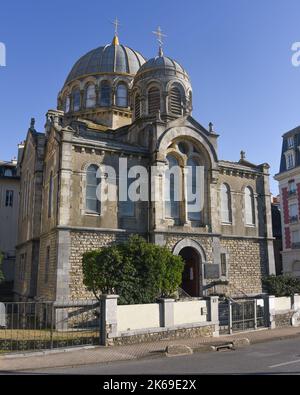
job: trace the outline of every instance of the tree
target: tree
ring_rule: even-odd
[[[289,275],[281,275],[279,276],[271,275],[263,278],[263,285],[267,293],[278,297],[285,296],[291,296],[296,293],[300,293],[300,280],[296,278]]]
[[[184,264],[181,257],[174,256],[167,248],[148,243],[142,238],[138,236],[132,236],[127,242],[120,244],[103,248],[101,250],[88,252],[83,255],[83,267],[84,283],[90,291],[92,291],[98,300],[102,293],[119,294],[119,304],[138,304],[151,303],[155,302],[158,297],[166,297],[170,296],[176,292],[181,283]]]
[[[4,255],[0,250],[0,285],[3,281],[4,283],[4,274],[2,269],[2,265],[4,257]]]

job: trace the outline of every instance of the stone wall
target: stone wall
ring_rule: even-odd
[[[275,325],[276,328],[285,327],[290,327],[291,325],[291,321],[292,317],[295,312],[296,311],[293,310],[284,312],[278,313],[276,313],[274,317]]]
[[[132,335],[124,335],[120,337],[114,338],[108,340],[108,345],[113,346],[131,344],[135,344],[149,342],[154,342],[162,340],[174,340],[184,338],[210,337],[212,337],[215,331],[215,325],[206,325],[208,326],[203,326],[187,328],[169,329],[158,331],[153,330],[151,333],[147,333]]]
[[[82,257],[85,252],[107,246],[112,244],[126,241],[129,236],[129,234],[125,232],[108,232],[86,231],[72,231],[71,234],[70,259],[70,291],[69,295],[71,300],[90,298],[94,298],[93,294],[87,291],[83,284],[82,261]]]
[[[248,239],[225,238],[220,240],[222,246],[228,253],[228,276],[229,284],[226,288],[226,293],[232,296],[237,295],[241,295],[243,292],[247,294],[258,294],[262,292],[262,276],[267,274],[268,261],[266,241],[262,240]]]

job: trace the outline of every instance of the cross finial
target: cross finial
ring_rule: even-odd
[[[118,36],[118,31],[120,24],[119,19],[118,21],[118,17],[116,17],[114,21],[112,23],[115,27],[115,36]]]
[[[159,56],[163,57],[163,50],[162,48],[164,43],[163,42],[163,38],[168,36],[164,35],[166,34],[163,34],[160,26],[158,26],[157,31],[153,31],[152,33],[157,36],[157,40],[159,44]]]
[[[245,160],[246,158],[246,152],[242,150],[240,154],[241,156],[241,160]]]

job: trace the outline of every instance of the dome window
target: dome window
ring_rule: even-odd
[[[75,89],[73,92],[73,111],[79,111],[80,109],[80,91],[79,89]]]
[[[150,115],[154,115],[160,111],[160,92],[158,88],[152,87],[154,88],[150,88],[148,92],[148,114]]]
[[[90,108],[95,107],[96,103],[96,94],[95,87],[93,84],[89,84],[86,91],[86,108]]]
[[[136,119],[140,118],[141,114],[141,101],[140,96],[138,93],[135,97],[135,102],[134,106],[135,112],[135,119]]]
[[[64,109],[65,113],[68,113],[70,110],[70,98],[71,97],[67,96],[64,101]]]
[[[180,91],[177,87],[170,89],[170,110],[174,115],[178,115],[181,116],[182,114],[182,96]]]
[[[118,85],[116,95],[116,104],[118,107],[122,107],[127,108],[128,106],[128,90],[126,85],[122,83]]]
[[[106,82],[102,82],[100,92],[101,97],[100,98],[100,106],[104,107],[108,107],[111,106],[111,88],[109,83],[105,81]]]

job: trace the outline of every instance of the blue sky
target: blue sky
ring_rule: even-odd
[[[144,1],[60,0],[43,1],[37,0],[2,0],[0,7],[0,41],[5,43],[7,50],[7,67],[0,67],[0,159],[10,160],[16,153],[16,145],[25,138],[31,117],[35,117],[37,129],[43,131],[46,110],[56,107],[56,98],[70,69],[77,59],[91,49],[112,41],[113,27],[110,23],[117,15],[121,21],[120,38],[122,43],[142,52],[148,58],[156,55],[157,45],[151,32],[159,25],[168,36],[165,41],[165,54],[179,61],[191,76],[194,93],[194,117],[205,126],[212,120],[219,135],[219,159],[238,161],[241,149],[245,150],[249,161],[257,163],[269,162],[273,176],[278,170],[281,150],[281,137],[283,133],[300,124],[300,68],[293,67],[291,61],[292,54],[291,47],[293,43],[300,40],[299,18],[300,14],[300,1],[296,0],[188,0],[182,2],[171,0],[152,0]],[[277,183],[271,180],[273,194],[277,192]]]

